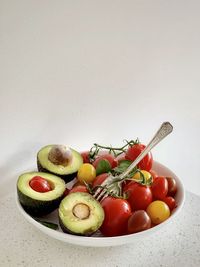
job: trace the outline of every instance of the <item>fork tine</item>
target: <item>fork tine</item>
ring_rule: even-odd
[[[104,188],[96,198],[99,202],[100,201],[104,198],[106,197],[107,193],[107,192]]]
[[[95,191],[95,192],[93,196],[94,198],[98,198],[96,197],[101,194],[102,191],[106,191],[100,187]],[[101,185],[102,186],[106,186],[110,180],[109,178],[111,177],[107,177],[107,179],[105,179]]]
[[[114,194],[114,191],[112,190],[109,191],[109,195],[108,192],[104,190],[105,191],[103,195],[102,193],[101,196],[100,202],[101,201],[107,197],[107,196],[112,195],[113,192]],[[100,197],[100,196],[98,196],[98,202]]]
[[[93,195],[94,198],[98,198],[97,197],[103,189],[102,188],[98,188]]]

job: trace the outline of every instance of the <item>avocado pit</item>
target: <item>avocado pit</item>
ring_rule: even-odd
[[[83,203],[80,203],[76,204],[73,208],[72,213],[73,211],[74,216],[81,220],[87,219],[90,215],[90,210],[89,206]]]
[[[48,157],[49,161],[54,164],[57,165],[61,165],[65,166],[69,165],[72,160],[72,152],[70,148],[63,145],[54,145],[49,152]]]

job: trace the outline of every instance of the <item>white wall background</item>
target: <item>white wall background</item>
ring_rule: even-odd
[[[168,119],[174,126],[174,132],[153,151],[154,158],[172,169],[183,181],[187,189],[200,195],[200,177],[199,173],[200,149],[200,48],[200,1],[196,0],[165,0],[85,1],[50,1],[0,0],[0,138],[0,181],[8,184],[10,178],[35,163],[35,154],[41,146],[51,143],[66,143],[78,149],[88,148],[95,142],[117,145],[121,145],[123,140],[139,137],[142,142],[147,143],[162,122]]]

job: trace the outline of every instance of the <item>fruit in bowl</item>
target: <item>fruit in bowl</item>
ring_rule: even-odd
[[[20,208],[20,210],[27,219],[35,224],[35,219],[46,226],[55,228],[61,225],[57,232],[50,229],[40,228],[41,230],[58,239],[75,244],[90,245],[84,243],[81,238],[89,238],[91,245],[98,246],[102,246],[122,244],[133,241],[133,236],[143,236],[163,226],[168,222],[171,221],[182,207],[184,199],[184,189],[182,184],[176,175],[164,166],[154,161],[152,154],[150,151],[121,180],[117,179],[126,172],[140,153],[144,151],[145,145],[140,143],[138,139],[135,141],[126,141],[125,145],[117,147],[106,146],[95,144],[87,151],[83,152],[79,152],[71,148],[61,145],[50,145],[45,147],[45,155],[43,159],[52,162],[44,166],[48,166],[41,172],[41,164],[38,165],[38,172],[34,172],[23,174],[19,177],[17,184],[18,200],[25,211]],[[104,190],[104,194],[102,198],[98,198],[96,194],[97,190]],[[46,218],[51,218],[51,213],[54,218],[54,223],[43,221]],[[52,169],[47,168],[53,163],[57,167]],[[107,184],[110,176],[114,178]],[[116,244],[113,243],[113,238],[116,239]],[[53,209],[57,212],[52,213]],[[38,160],[41,162],[41,156]]]

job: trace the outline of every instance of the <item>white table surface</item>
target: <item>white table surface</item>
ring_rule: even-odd
[[[134,266],[138,267],[141,266],[170,267],[174,266],[191,267],[196,267],[200,266],[200,225],[199,204],[200,198],[192,193],[186,193],[186,201],[182,211],[177,217],[174,222],[169,224],[154,235],[151,235],[143,240],[136,243],[117,247],[98,248],[73,246],[50,238],[45,235],[28,223],[21,215],[16,208],[15,200],[13,194],[8,194],[0,199],[0,225],[1,229],[0,262],[0,266],[5,267],[13,267],[17,266],[28,267],[75,267],[81,266],[90,267],[94,266],[101,267]]]
[[[53,253],[67,254],[59,259],[62,267],[68,261],[72,264],[74,256],[82,258],[85,265],[89,254],[91,263],[100,264],[102,257],[107,264],[111,255],[113,266],[133,266],[135,257],[139,260],[137,264],[146,262],[146,255],[152,262],[158,253],[164,257],[164,262],[158,261],[161,266],[172,266],[173,262],[182,263],[186,266],[198,266],[199,254],[193,243],[199,236],[199,216],[195,214],[198,224],[192,219],[192,214],[197,211],[198,197],[192,194],[200,195],[199,163],[200,159],[200,107],[199,103],[200,95],[200,19],[199,14],[200,0],[172,1],[153,0],[97,1],[70,1],[0,0],[0,133],[0,181],[1,229],[4,229],[10,212],[9,208],[14,209],[13,203],[5,201],[8,195],[14,193],[14,184],[18,174],[32,167],[35,162],[35,155],[42,146],[53,143],[67,144],[79,150],[90,148],[95,141],[101,144],[123,145],[123,139],[134,139],[138,137],[146,144],[163,121],[169,120],[174,125],[174,132],[153,150],[154,158],[174,171],[183,181],[193,208],[190,209],[186,198],[186,209],[173,229],[175,238],[164,242],[164,247],[159,246],[160,239],[154,239],[152,249],[142,243],[136,248],[128,247],[95,250],[76,248],[52,241],[39,233],[35,233],[16,212],[13,216],[16,220],[16,225],[1,232],[0,254],[5,266],[13,266],[14,259],[19,266],[30,259],[34,258],[38,252],[47,257],[49,261],[48,266],[56,266],[57,261]],[[44,262],[45,258],[38,256],[38,266]],[[29,251],[18,250],[21,245]],[[194,223],[192,228],[185,223]],[[178,246],[177,243],[180,238],[182,245]],[[187,218],[182,225],[181,218]],[[181,259],[182,247],[185,252]],[[2,209],[6,203],[8,210]],[[187,217],[187,211],[191,216]]]

